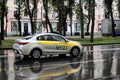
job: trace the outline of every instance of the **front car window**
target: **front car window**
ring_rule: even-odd
[[[65,42],[65,39],[59,36],[52,36],[52,40],[54,41],[58,41]]]

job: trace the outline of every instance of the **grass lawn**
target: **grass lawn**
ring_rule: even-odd
[[[102,37],[94,38],[94,42],[90,42],[90,38],[83,38],[85,39],[77,38],[72,38],[71,40],[79,41],[82,45],[96,45],[109,44],[113,44],[118,43],[119,45],[120,41],[120,36],[116,36],[118,37]]]
[[[120,36],[115,37],[114,38],[112,37],[100,37],[94,38],[94,42],[90,42],[90,39],[88,38],[80,39],[82,38],[68,38],[68,39],[76,41],[78,41],[83,45],[94,45],[107,44],[111,44],[118,43],[119,45],[120,41]],[[2,41],[2,48],[12,48],[12,47],[14,43],[14,41],[16,38],[20,38],[18,37],[14,37],[10,38],[6,38],[6,39]]]

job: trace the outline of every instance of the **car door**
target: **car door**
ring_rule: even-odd
[[[68,43],[63,37],[55,35],[56,36],[52,36],[52,39],[57,42],[57,45],[55,45],[56,47],[56,52],[60,54],[63,54],[68,52],[68,46],[69,48]]]
[[[40,48],[41,46],[45,54],[46,53],[52,54],[56,53],[56,45],[60,44],[56,41],[52,41],[51,36],[49,35],[45,35],[43,36],[39,36],[38,39],[39,37],[38,41]]]

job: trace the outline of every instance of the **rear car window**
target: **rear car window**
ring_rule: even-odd
[[[21,39],[27,40],[31,39],[33,36],[27,36]]]

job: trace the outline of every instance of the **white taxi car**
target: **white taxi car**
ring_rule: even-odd
[[[70,54],[75,57],[79,55],[80,54],[82,54],[82,47],[80,43],[75,41],[71,41],[67,39],[60,35],[52,33],[40,33],[42,34],[37,34],[33,36],[27,36],[23,38],[19,39],[16,39],[14,44],[13,46],[13,50],[15,53],[16,54],[31,56],[33,58],[40,58],[40,56],[44,55],[48,55],[63,54]]]

